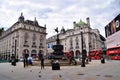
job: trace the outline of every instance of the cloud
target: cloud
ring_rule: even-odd
[[[19,16],[22,11],[25,18],[26,19],[34,20],[34,17],[36,17],[40,25],[48,24],[47,25],[47,33],[48,33],[47,37],[49,37],[53,35],[54,33],[54,29],[55,27],[59,27],[59,29],[61,29],[63,25],[65,29],[69,29],[73,28],[73,21],[78,21],[81,19],[86,22],[86,17],[90,17],[91,27],[94,28],[98,28],[102,34],[103,35],[105,35],[103,31],[104,31],[105,24],[106,25],[115,17],[120,13],[120,8],[119,10],[120,4],[119,6],[120,2],[119,0],[83,0],[47,0],[11,0],[1,0],[0,3],[0,18],[1,16],[0,26],[4,26],[7,28],[8,28],[17,21],[17,20]]]

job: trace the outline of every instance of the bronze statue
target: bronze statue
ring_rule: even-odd
[[[55,32],[59,33],[57,32],[60,32],[58,30],[58,26],[55,30]]]

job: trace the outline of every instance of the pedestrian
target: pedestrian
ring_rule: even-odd
[[[28,68],[28,60],[27,59],[29,55],[27,54],[23,54],[23,64],[25,69],[26,65]]]
[[[44,57],[42,57],[41,60],[41,69],[44,69]]]
[[[25,69],[26,63],[25,58],[23,58],[23,63]]]
[[[16,59],[14,54],[12,54],[11,59],[11,65],[16,66]]]
[[[86,61],[87,65],[89,60],[88,57],[86,57]]]
[[[27,60],[28,60],[28,64],[32,65],[32,57],[29,56]]]
[[[39,56],[39,60],[42,60],[40,59],[44,56],[40,53],[37,55]]]
[[[104,62],[105,64],[105,57],[103,53],[101,53],[100,57],[102,65]]]

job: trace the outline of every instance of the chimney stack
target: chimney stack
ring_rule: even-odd
[[[90,28],[90,21],[89,17],[86,18],[87,24]]]
[[[76,23],[74,20],[73,25],[75,28]]]

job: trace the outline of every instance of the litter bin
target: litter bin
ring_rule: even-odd
[[[105,59],[103,58],[101,58],[101,63],[105,63]]]
[[[60,64],[58,63],[54,63],[53,61],[52,66],[52,70],[60,70]]]
[[[16,62],[14,58],[11,62],[11,65],[16,66]]]

